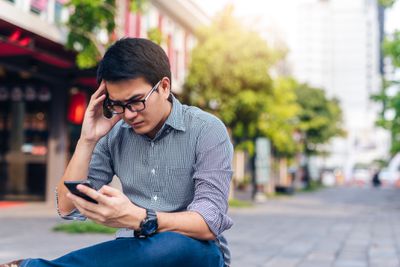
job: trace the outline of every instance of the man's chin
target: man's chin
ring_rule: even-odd
[[[131,126],[132,130],[137,134],[143,135],[147,133],[148,132],[147,127],[135,127]]]

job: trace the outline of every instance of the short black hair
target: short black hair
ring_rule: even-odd
[[[149,40],[141,38],[124,38],[119,40],[109,47],[99,65],[97,71],[97,81],[100,85],[101,80],[110,81],[120,81],[129,79],[142,78],[147,82],[153,86],[164,77],[168,77],[171,82],[171,73],[169,60],[163,49],[155,43]]]

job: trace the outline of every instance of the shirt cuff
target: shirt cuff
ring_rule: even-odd
[[[68,220],[73,220],[84,221],[88,218],[87,217],[83,215],[78,211],[80,210],[75,209],[70,212],[70,213],[66,215],[62,215],[59,209],[58,197],[58,193],[57,186],[55,190],[56,206],[58,215],[63,219]]]
[[[233,221],[225,214],[221,213],[219,209],[213,206],[206,202],[201,203],[193,203],[188,206],[187,210],[196,212],[201,215],[207,224],[211,231],[215,236],[219,236],[223,232],[228,229],[233,225]]]

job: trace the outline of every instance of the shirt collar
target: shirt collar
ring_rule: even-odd
[[[187,130],[185,128],[183,117],[183,108],[181,103],[171,94],[172,102],[172,110],[165,123],[166,124],[177,130],[183,131]]]
[[[171,112],[166,121],[164,125],[168,125],[175,129],[180,131],[184,131],[186,130],[184,125],[183,116],[183,108],[181,103],[171,94],[172,102],[172,108]],[[121,126],[121,127],[126,128],[131,128],[131,126],[124,121],[123,122]]]

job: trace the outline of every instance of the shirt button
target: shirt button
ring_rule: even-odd
[[[154,142],[151,142],[151,147],[154,147]]]
[[[152,169],[151,172],[154,176],[155,173],[155,169]]]

